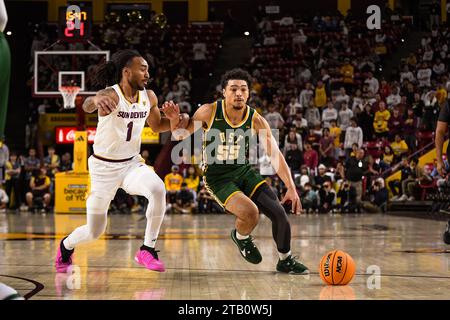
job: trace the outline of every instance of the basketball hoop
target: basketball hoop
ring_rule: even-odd
[[[77,86],[61,86],[60,88],[59,86],[59,91],[63,97],[64,107],[64,109],[72,109],[76,107],[75,101],[78,93],[79,93],[81,88]]]

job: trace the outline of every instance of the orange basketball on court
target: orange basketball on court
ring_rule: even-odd
[[[329,252],[323,256],[320,262],[319,268],[319,272],[320,276],[325,283],[331,285],[345,285],[349,283],[352,279],[355,273],[355,264],[351,256],[345,252],[340,250],[334,250]]]

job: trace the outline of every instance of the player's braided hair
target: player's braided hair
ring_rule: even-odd
[[[252,78],[250,74],[246,71],[242,69],[238,68],[233,69],[228,71],[222,76],[221,85],[224,90],[227,85],[229,80],[242,80],[246,81],[248,86],[250,87]]]
[[[97,67],[95,75],[93,81],[95,86],[102,88],[113,85],[121,81],[122,73],[123,68],[129,65],[134,57],[142,57],[137,51],[128,49],[119,51],[112,55],[111,60]]]

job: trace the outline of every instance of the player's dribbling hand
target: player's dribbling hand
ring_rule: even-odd
[[[180,110],[178,104],[176,104],[172,101],[167,101],[163,103],[161,110],[165,115],[168,119],[172,121],[177,119],[178,118],[180,114]]]
[[[443,177],[445,177],[447,173],[445,169],[445,165],[443,161],[441,160],[437,160],[437,170],[439,174]]]
[[[111,97],[107,96],[99,96],[101,95],[94,97],[94,101],[101,115],[107,115],[111,113],[116,109],[117,105],[115,101]]]
[[[292,207],[291,211],[296,214],[298,215],[302,213],[303,212],[302,207],[302,205],[299,197],[295,188],[291,188],[289,189],[288,189],[281,203],[284,204],[284,203],[289,201],[292,203]]]
[[[184,113],[183,113],[179,115],[179,121],[175,129],[186,129],[189,123],[190,118],[188,114]]]

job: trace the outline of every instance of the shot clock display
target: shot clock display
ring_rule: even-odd
[[[91,30],[92,20],[92,11],[90,7],[71,6],[68,11],[68,7],[59,7],[59,39],[65,41],[73,42],[80,41],[85,41],[89,39]],[[71,7],[74,10],[70,10]]]

